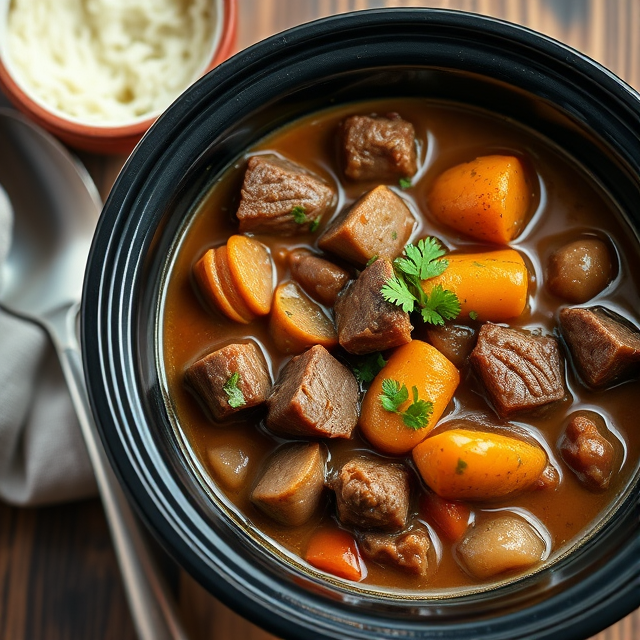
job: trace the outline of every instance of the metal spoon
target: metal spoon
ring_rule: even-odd
[[[18,114],[0,108],[0,180],[9,195],[0,192],[0,220],[10,218],[12,203],[16,210],[11,248],[2,268],[0,283],[0,306],[9,312],[38,324],[48,332],[58,354],[93,467],[111,533],[135,627],[141,640],[186,640],[187,636],[176,613],[173,601],[145,541],[138,521],[132,511],[108,461],[89,407],[77,335],[77,321],[84,271],[96,222],[102,205],[95,186],[86,172],[59,143]]]

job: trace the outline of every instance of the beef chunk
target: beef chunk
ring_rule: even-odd
[[[393,268],[391,262],[385,259],[378,259],[361,273],[358,279],[343,290],[335,305],[335,316],[339,343],[347,351],[354,354],[365,354],[405,344],[411,341],[412,326],[407,313],[397,306],[385,300],[380,290],[387,280],[393,276]]]
[[[309,295],[324,305],[333,306],[338,294],[349,279],[349,273],[344,269],[327,260],[314,255],[306,250],[301,249],[290,253],[289,262],[292,276],[304,289]]]
[[[335,197],[335,191],[323,180],[300,165],[273,155],[250,156],[241,193],[241,200],[237,214],[241,232],[265,233],[283,235],[292,235],[308,231],[310,223],[321,218],[330,209]]]
[[[608,487],[613,471],[614,449],[607,436],[609,432],[601,416],[591,411],[579,411],[571,415],[559,443],[559,448],[564,461],[574,472],[580,481],[588,488],[592,490],[603,490]]]
[[[602,307],[591,308],[565,308],[560,313],[560,328],[569,348],[575,365],[585,382],[592,387],[600,387],[634,376],[640,368],[640,331],[635,327],[631,326],[621,317]]]
[[[330,355],[324,347],[317,345],[300,355],[295,357],[285,366],[268,400],[267,427],[276,434],[286,436],[349,438],[358,420],[358,384],[352,372]]]
[[[357,457],[345,463],[329,486],[335,491],[339,519],[344,525],[387,531],[397,531],[406,527],[408,515],[410,492],[408,472],[404,466],[398,464],[381,462],[362,457]]]
[[[460,325],[448,323],[443,326],[428,325],[426,330],[429,343],[437,349],[451,362],[458,368],[463,367],[474,347],[477,339],[477,332],[471,327],[464,325]]]
[[[374,256],[394,258],[401,254],[413,230],[415,220],[403,200],[386,186],[379,186],[363,196],[349,209],[340,214],[323,233],[318,244],[321,249],[335,254],[359,266],[363,266]]]
[[[269,459],[265,468],[250,496],[251,501],[266,514],[279,523],[289,526],[298,526],[306,523],[316,510],[319,504],[324,484],[324,456],[318,443],[285,444]]]
[[[397,178],[413,176],[417,169],[415,131],[412,124],[404,120],[397,114],[388,114],[387,117],[369,116],[351,116],[345,121],[343,131],[343,142],[345,169],[346,176],[354,180],[392,180]]]
[[[221,420],[240,410],[260,405],[266,400],[271,386],[271,381],[264,357],[256,345],[252,343],[234,343],[215,351],[192,364],[185,372],[185,381],[199,396],[216,420]],[[237,383],[231,378],[238,373]]]
[[[430,538],[427,529],[421,526],[415,528],[409,532],[394,536],[388,534],[366,533],[361,536],[359,545],[362,553],[365,557],[383,565],[390,565],[395,566],[409,573],[422,576],[426,576],[429,570],[429,557],[431,546]]]
[[[529,411],[562,399],[565,395],[563,368],[557,342],[554,338],[537,336],[487,323],[481,328],[476,346],[471,354],[470,359],[477,374],[483,382],[498,414],[502,417],[507,417],[520,412]]]

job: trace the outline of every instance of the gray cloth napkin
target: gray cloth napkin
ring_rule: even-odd
[[[53,346],[44,331],[36,325],[14,317],[0,310],[0,499],[18,505],[38,505],[74,500],[94,495],[97,491],[94,477],[80,430]],[[10,247],[12,222],[0,207],[0,266],[4,263]]]

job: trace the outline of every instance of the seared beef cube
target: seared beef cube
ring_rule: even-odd
[[[591,387],[601,387],[634,376],[640,368],[640,331],[635,327],[631,326],[621,317],[602,307],[591,308],[565,308],[560,313],[560,324],[563,336],[567,343],[575,365],[585,382]]]
[[[252,492],[250,498],[255,505],[274,520],[286,526],[298,526],[306,523],[316,510],[319,504],[324,485],[324,458],[319,443],[303,443],[282,446],[268,461],[265,469]]]
[[[404,120],[397,114],[388,114],[388,117],[370,116],[351,116],[345,121],[343,131],[343,143],[345,167],[345,175],[354,180],[389,180],[413,176],[417,169],[415,131],[412,124]]]
[[[321,345],[316,345],[300,355],[293,358],[284,368],[268,400],[267,427],[277,435],[310,437],[349,438],[358,421],[358,384],[352,372],[345,366],[339,362]]]
[[[408,314],[399,307],[385,300],[382,295],[381,290],[386,281],[393,276],[393,268],[391,262],[385,259],[378,259],[361,273],[357,280],[346,287],[338,298],[335,307],[335,316],[339,343],[347,351],[354,354],[365,354],[398,346],[410,342],[412,327]]]
[[[565,395],[563,368],[557,342],[554,338],[537,336],[488,323],[481,328],[476,346],[471,354],[470,359],[477,374],[483,382],[498,414],[502,417],[507,417],[520,412],[530,411],[556,401],[563,399]]]
[[[364,266],[374,256],[394,258],[401,254],[413,230],[415,219],[402,199],[387,187],[379,186],[363,196],[349,209],[340,214],[323,233],[318,243],[321,249],[335,254],[359,266]]]
[[[439,326],[429,325],[426,329],[427,336],[429,343],[437,349],[451,362],[458,368],[462,368],[466,363],[467,359],[475,346],[477,338],[477,333],[472,327],[448,323],[443,326]]]
[[[270,377],[264,357],[256,345],[252,343],[234,343],[215,351],[192,364],[185,372],[185,381],[199,396],[216,420],[221,420],[238,411],[260,405],[266,400],[271,386]]]
[[[367,529],[373,529],[387,531],[396,531],[406,528],[409,508],[410,491],[408,470],[402,465],[377,461],[362,457],[357,457],[344,464],[329,485],[335,492],[339,519],[344,525]]]
[[[308,231],[311,223],[321,218],[330,209],[335,197],[335,192],[326,182],[300,165],[273,155],[250,156],[241,193],[241,199],[237,215],[240,225],[240,232],[264,233],[282,235],[293,235]]]
[[[592,490],[603,490],[608,487],[613,472],[614,454],[614,448],[606,436],[609,432],[603,420],[598,414],[588,411],[580,411],[572,414],[560,440],[559,447],[563,459],[585,486]]]
[[[309,295],[322,304],[333,307],[338,294],[349,279],[349,273],[344,269],[327,260],[314,255],[306,250],[301,249],[290,253],[289,262],[292,278],[297,281]]]
[[[423,527],[417,527],[409,532],[398,535],[371,533],[366,533],[361,536],[359,546],[362,553],[365,557],[383,565],[392,565],[409,573],[422,576],[426,576],[429,570],[429,558],[431,543],[427,530]]]

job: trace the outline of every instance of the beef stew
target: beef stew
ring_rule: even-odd
[[[640,388],[631,371],[622,384],[584,385],[570,338],[561,332],[560,311],[567,303],[546,280],[545,269],[552,255],[579,235],[602,237],[620,263],[611,267],[596,303],[620,314],[633,326],[638,305],[638,246],[613,203],[550,143],[525,130],[481,112],[425,101],[405,99],[340,107],[297,122],[265,139],[219,179],[201,202],[181,243],[166,290],[164,319],[164,368],[180,426],[195,453],[231,502],[258,529],[313,566],[340,577],[382,587],[430,592],[482,585],[542,566],[585,536],[611,506],[637,470],[640,448],[632,404]],[[278,286],[270,318],[257,315],[247,323],[232,319],[224,310],[205,304],[192,268],[204,254],[239,232],[235,214],[246,194],[237,187],[256,158],[268,156],[286,167],[297,166],[338,195],[325,198],[321,217],[293,198],[284,226],[253,227],[253,239],[268,248]],[[349,425],[319,433],[315,426],[307,427],[302,409],[283,431],[271,417],[277,401],[269,399],[266,408],[240,412],[229,421],[211,421],[184,382],[185,371],[197,361],[228,344],[257,343],[277,381],[272,398],[287,385],[296,362],[320,362],[297,370],[285,409],[295,394],[334,410],[349,412]],[[471,234],[458,224],[446,224],[429,209],[435,181],[448,170],[484,157],[516,157],[528,188],[526,213],[518,212],[510,248],[497,248],[495,239]],[[447,336],[428,337],[438,325],[422,322],[430,310],[418,291],[412,290],[417,304],[410,311],[387,299],[375,302],[380,291],[350,300],[350,293],[367,282],[367,274],[386,268],[379,290],[395,276],[390,259],[409,258],[405,245],[436,236],[449,252],[435,259],[449,261],[446,270],[419,283],[428,301],[440,291],[455,291],[460,309],[443,326],[463,326],[474,342],[453,364],[447,357]],[[305,522],[286,526],[257,506],[251,497],[275,449],[299,439],[321,442],[329,454],[322,464],[325,481],[329,487]],[[318,314],[337,325],[337,338],[323,343],[295,321],[298,307],[281,311],[290,324],[273,329],[279,287],[292,287],[291,254],[302,248],[356,276],[337,297],[335,316],[321,299],[300,314]],[[384,244],[387,255],[349,255],[321,242],[363,196],[383,186],[411,212],[412,233],[400,245]],[[404,171],[386,169],[350,175],[345,168],[345,126],[353,116],[396,123],[395,111],[412,126],[416,156],[415,171],[403,140],[396,165],[409,167]],[[406,516],[382,532],[336,498],[344,468],[366,477],[362,469],[350,469],[357,461],[399,470],[407,477],[377,491],[356,490],[360,504],[381,502],[381,497],[405,495]],[[568,415],[586,409],[596,412],[607,428],[609,482],[594,491],[568,461],[562,441]],[[340,316],[352,315],[351,325],[384,304],[401,318],[404,342],[349,349],[341,340]],[[514,490],[471,495],[447,491],[420,468],[436,438],[444,438],[452,465],[442,476],[449,482],[491,468],[500,487]],[[208,453],[231,441],[250,454],[244,482],[235,484],[218,479]],[[460,455],[459,435],[491,443],[491,452],[474,462]],[[348,556],[347,570],[318,552],[318,534]],[[459,512],[468,515],[454,520],[463,532],[455,541],[444,533]],[[517,541],[506,553],[498,541],[504,534]],[[435,515],[423,505],[433,495],[440,499]],[[372,300],[359,315],[352,312],[358,299]],[[490,362],[505,369],[507,376],[491,373]],[[491,332],[509,336],[507,340],[484,339]],[[313,378],[320,369],[333,372],[321,380]],[[404,215],[392,240],[407,226]],[[282,335],[296,337],[292,348]],[[355,229],[350,236],[364,246]],[[302,331],[310,343],[296,339]]]

